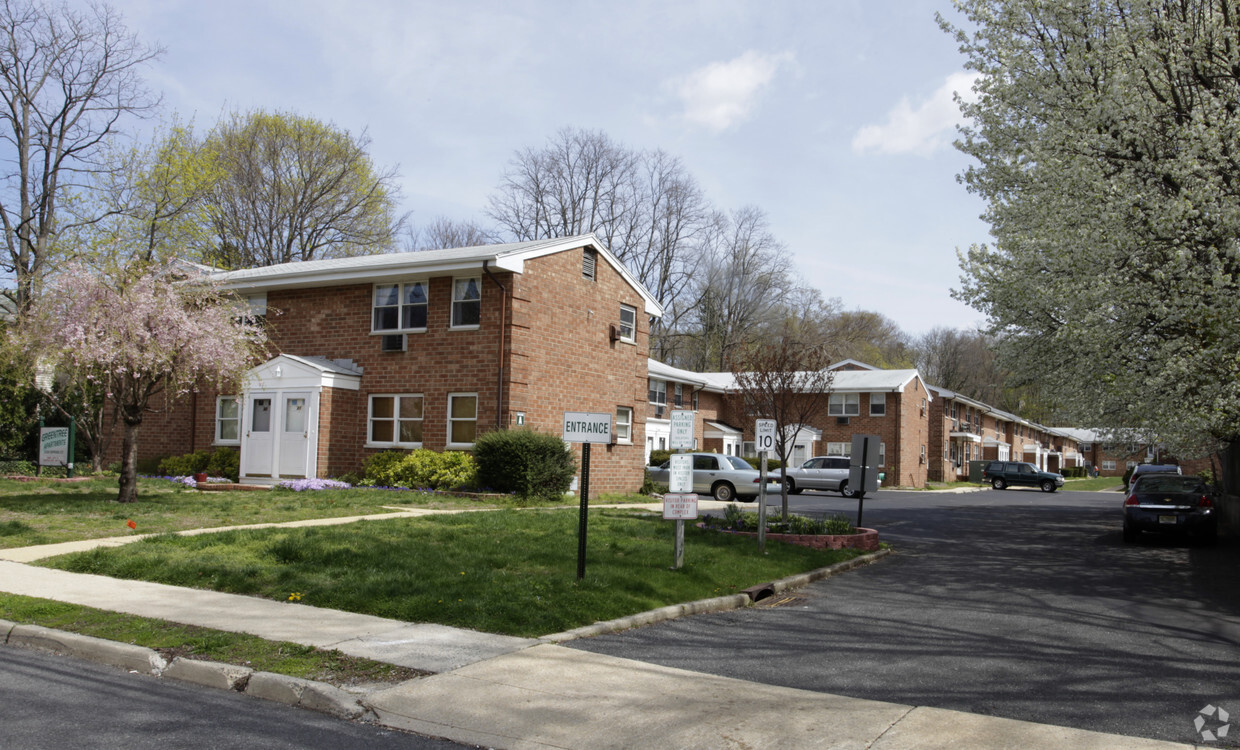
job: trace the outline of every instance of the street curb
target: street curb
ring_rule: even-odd
[[[542,636],[538,640],[546,643],[559,644],[578,639],[608,634],[675,619],[688,615],[728,611],[748,606],[753,602],[747,594],[736,594],[668,606],[616,619],[600,622],[563,632]],[[802,587],[810,583],[872,563],[890,554],[891,549],[884,549],[805,573],[786,577],[767,584],[775,594]]]
[[[156,651],[150,648],[32,625],[26,625],[0,620],[0,644],[68,655],[138,673],[190,683],[209,688],[240,692],[253,697],[311,710],[350,720],[375,720],[375,714],[359,697],[333,685],[269,672],[260,672],[233,664],[177,658],[169,663]]]

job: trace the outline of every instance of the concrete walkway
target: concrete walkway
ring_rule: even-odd
[[[864,700],[760,684],[589,653],[536,640],[481,633],[436,625],[408,623],[285,602],[39,568],[15,560],[44,558],[53,544],[40,549],[6,550],[0,563],[0,591],[31,596],[338,650],[344,653],[436,673],[367,695],[362,702],[385,725],[497,748],[874,748],[878,750],[954,748],[1078,748],[1095,749],[1186,748],[1190,746],[944,710]],[[296,522],[303,525],[351,521],[357,518]],[[113,546],[119,540],[93,540],[93,546]],[[414,513],[402,512],[381,517],[404,517]]]

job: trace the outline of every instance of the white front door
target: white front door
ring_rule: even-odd
[[[273,406],[275,399],[275,393],[252,393],[247,397],[244,417],[243,446],[241,453],[241,474],[246,476],[267,477],[272,476],[275,448],[274,429],[275,431]]]
[[[307,477],[312,468],[311,447],[314,430],[314,393],[301,391],[252,392],[246,400],[245,427],[242,437],[241,460],[241,474],[246,477],[278,478]]]
[[[278,461],[278,477],[305,477],[309,463],[310,393],[298,392],[281,394],[281,404]]]

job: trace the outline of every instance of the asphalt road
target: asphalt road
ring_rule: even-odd
[[[1240,735],[1240,541],[1224,536],[1212,549],[1146,535],[1135,546],[1122,543],[1119,493],[1056,492],[1017,489],[954,495],[885,491],[864,500],[864,526],[875,528],[898,552],[871,566],[811,585],[767,606],[693,617],[569,644],[575,648],[770,684],[863,698],[944,708],[1134,736],[1185,742],[1201,741],[1193,721],[1206,705],[1225,708],[1232,716],[1230,737],[1212,746],[1237,746]],[[832,494],[807,493],[790,499],[793,511],[856,514],[858,503]],[[692,565],[692,545],[686,548],[686,563]],[[1204,728],[1217,729],[1221,723],[1211,719]]]
[[[224,691],[135,674],[75,659],[16,648],[0,647],[0,747],[27,750],[60,750],[70,748],[133,750],[183,748],[294,750],[304,748],[401,750],[442,750],[467,746],[379,727],[340,720],[322,714]]]

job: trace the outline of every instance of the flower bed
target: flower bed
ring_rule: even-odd
[[[766,540],[778,541],[818,549],[836,549],[851,548],[866,551],[877,551],[879,547],[879,536],[876,530],[864,528],[857,528],[857,533],[844,535],[834,534],[801,534],[767,533]],[[750,532],[718,529],[724,533],[730,533],[750,537],[756,537],[758,532]],[[705,528],[704,523],[698,526]]]

